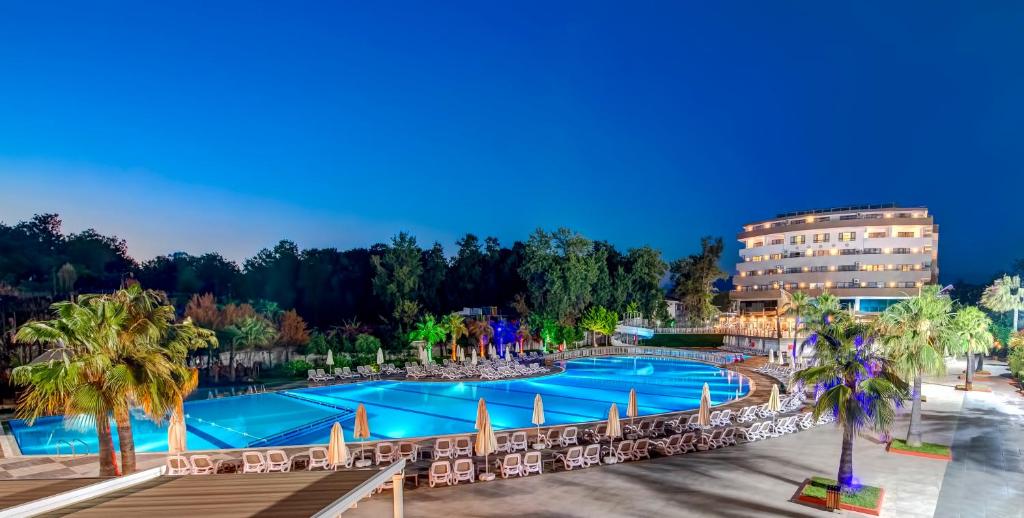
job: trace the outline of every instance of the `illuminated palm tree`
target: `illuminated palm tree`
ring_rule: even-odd
[[[952,332],[956,334],[953,348],[958,352],[967,355],[967,367],[965,371],[965,390],[971,390],[974,376],[974,355],[979,354],[986,354],[994,341],[994,337],[990,331],[991,319],[977,307],[970,306],[959,309],[953,317],[951,324]]]
[[[116,472],[110,420],[113,404],[106,388],[106,374],[114,362],[108,353],[117,348],[118,336],[126,324],[127,313],[122,306],[110,301],[97,300],[80,303],[60,302],[53,305],[54,320],[29,322],[17,330],[15,341],[23,343],[40,343],[54,346],[47,354],[48,358],[15,368],[12,374],[12,383],[26,387],[19,397],[16,415],[32,424],[38,417],[50,415],[64,415],[65,420],[82,420],[84,415],[94,420],[97,432],[100,476],[115,476]]]
[[[1024,309],[1024,292],[1020,276],[1005,275],[996,280],[984,290],[981,299],[981,304],[992,311],[1002,313],[1012,311],[1012,332],[1017,332],[1019,323],[1019,312]],[[983,368],[983,355],[979,355],[975,371],[980,372]]]
[[[468,330],[465,324],[465,320],[463,316],[457,313],[452,313],[445,316],[441,321],[441,325],[450,337],[451,341],[451,358],[454,362],[457,358],[456,350],[457,348],[457,340],[461,337],[466,335]]]
[[[794,316],[793,339],[793,352],[794,358],[799,358],[802,353],[798,345],[798,332],[803,318],[810,316],[815,309],[814,300],[803,291],[797,291],[789,296],[787,301],[782,309],[784,314]]]
[[[494,330],[488,321],[484,319],[485,320],[473,320],[467,326],[469,335],[478,343],[480,357],[486,357],[485,345],[494,334]]]
[[[806,341],[815,347],[816,365],[795,373],[794,380],[815,388],[816,398],[812,408],[814,420],[825,414],[834,416],[838,425],[843,429],[841,454],[838,468],[837,481],[844,491],[854,490],[854,439],[860,430],[868,428],[884,432],[889,430],[895,419],[897,406],[906,395],[907,384],[894,373],[888,360],[874,342],[868,327],[857,323],[847,312],[831,309],[807,323],[810,334]]]
[[[425,348],[428,358],[432,358],[432,348],[434,344],[444,341],[446,334],[445,329],[437,323],[434,316],[430,314],[427,314],[416,323],[414,328],[409,335],[411,340],[423,340],[426,344]]]
[[[913,379],[911,418],[906,442],[913,447],[919,447],[922,443],[921,416],[921,398],[922,378],[924,374],[943,375],[946,371],[944,356],[955,343],[950,326],[952,315],[952,302],[949,297],[943,294],[938,286],[924,286],[918,296],[903,300],[887,308],[877,321],[877,329],[887,355],[893,363],[895,370],[906,379]]]

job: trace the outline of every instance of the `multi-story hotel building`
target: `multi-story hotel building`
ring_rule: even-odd
[[[838,297],[844,305],[864,313],[880,312],[895,301],[916,294],[921,285],[938,282],[937,250],[938,242],[938,227],[925,207],[904,207],[890,204],[885,205],[855,206],[780,214],[774,218],[745,225],[738,237],[742,247],[730,297],[741,314],[774,314],[785,294],[802,291],[814,297],[826,291]]]

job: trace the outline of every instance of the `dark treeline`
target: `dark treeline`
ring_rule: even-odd
[[[450,255],[437,243],[424,246],[410,235],[402,232],[385,243],[354,249],[316,248],[302,249],[286,239],[239,264],[213,253],[196,256],[181,252],[140,262],[128,255],[125,241],[89,230],[75,234],[63,234],[59,216],[48,213],[11,226],[0,224],[0,316],[6,364],[11,365],[12,331],[27,320],[44,317],[51,301],[70,298],[80,293],[109,292],[130,282],[167,293],[182,315],[193,296],[210,294],[217,305],[250,304],[261,313],[294,311],[314,334],[357,325],[381,339],[389,350],[401,350],[416,320],[428,314],[440,316],[467,307],[498,306],[499,313],[516,319],[553,320],[563,325],[578,326],[587,309],[600,306],[618,314],[638,314],[650,319],[666,320],[663,283],[671,268],[659,251],[646,246],[623,251],[604,241],[593,241],[568,229],[534,231],[527,241],[503,245],[497,238],[465,235]],[[704,240],[702,253],[672,263],[672,278],[680,280],[676,296],[693,302],[693,315],[706,319],[710,285],[723,274],[717,267],[722,240]]]

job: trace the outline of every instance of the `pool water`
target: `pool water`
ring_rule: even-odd
[[[544,403],[546,426],[604,420],[611,402],[616,402],[624,419],[629,389],[636,388],[640,416],[698,408],[703,383],[708,383],[713,406],[747,395],[749,380],[711,365],[688,361],[634,357],[603,357],[569,360],[563,373],[522,380],[446,382],[373,381],[212,399],[188,401],[185,405],[188,449],[193,450],[319,444],[328,442],[330,426],[341,421],[347,440],[351,440],[354,411],[360,402],[366,406],[372,439],[396,439],[455,433],[472,433],[478,398],[485,398],[495,429],[531,427],[533,397],[540,393]],[[68,453],[72,441],[77,453],[96,451],[95,427],[86,425],[77,429],[66,427],[61,416],[38,419],[32,427],[22,420],[10,420],[11,429],[24,455]],[[157,424],[139,415],[133,417],[133,431],[138,452],[166,451],[166,423]]]

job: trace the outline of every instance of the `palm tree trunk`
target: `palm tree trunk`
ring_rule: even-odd
[[[109,422],[109,418],[105,412],[95,416],[96,422],[98,445],[99,465],[100,469],[99,474],[104,477],[111,477],[116,476],[116,467],[114,461],[114,453],[111,429]]]
[[[798,344],[797,345],[798,336],[798,332],[800,319],[800,315],[799,310],[795,316],[794,326],[793,333],[793,350],[795,355],[797,350]]]
[[[972,390],[972,387],[974,368],[975,363],[974,358],[974,354],[968,351],[967,358],[967,366],[965,370],[965,389],[968,391]]]
[[[115,422],[117,427],[119,446],[121,454],[121,465],[122,475],[127,475],[136,472],[136,459],[132,427],[131,425],[130,412],[126,409],[114,412]]]
[[[1018,329],[1018,320],[1019,310],[1018,308],[1014,308],[1013,313],[1013,330],[1015,333]]]
[[[853,461],[854,433],[853,428],[849,426],[844,426],[842,448],[840,461],[837,478],[838,485],[844,490],[852,488],[853,482]]]
[[[921,397],[922,377],[919,372],[915,374],[913,384],[911,416],[906,440],[909,446],[914,447],[920,447],[922,443],[921,418]]]
[[[977,366],[976,364],[975,372],[980,372],[983,370],[984,362],[984,355],[982,354],[978,354],[977,359]]]
[[[233,342],[229,354],[229,363],[228,361],[229,369],[229,378],[232,383],[236,380],[235,372],[235,366],[234,362],[235,350],[235,346]]]

